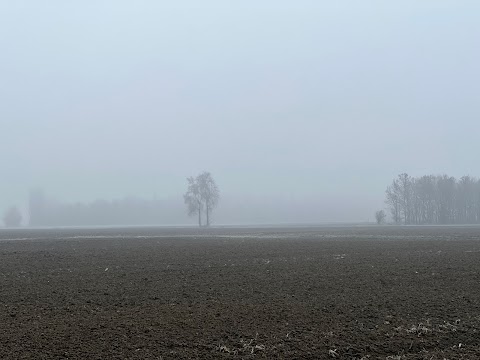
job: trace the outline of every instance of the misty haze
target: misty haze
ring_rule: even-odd
[[[18,206],[28,224],[28,192],[39,187],[51,198],[62,203],[89,203],[97,200],[114,201],[131,197],[182,204],[186,178],[206,170],[215,176],[223,194],[215,218],[216,224],[275,223],[372,222],[374,211],[384,206],[384,189],[394,176],[405,172],[412,176],[425,175],[478,176],[477,155],[479,124],[479,61],[477,3],[441,1],[384,3],[337,2],[328,4],[309,1],[301,5],[285,1],[261,3],[225,4],[219,1],[185,5],[101,1],[94,4],[38,3],[5,3],[0,5],[2,54],[0,61],[2,72],[0,117],[4,131],[0,142],[3,169],[0,181],[2,214],[12,206]],[[176,216],[157,219],[157,224],[195,224],[195,220],[180,212]]]
[[[146,1],[104,0],[81,2],[21,0],[0,2],[0,301],[0,359],[383,359],[480,359],[480,170],[478,156],[480,149],[480,2],[471,0],[337,1]]]

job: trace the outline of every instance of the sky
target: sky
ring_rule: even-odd
[[[179,198],[186,189],[186,177],[207,170],[213,174],[221,190],[226,216],[220,218],[223,223],[250,221],[260,214],[263,221],[272,223],[291,216],[292,222],[349,222],[373,220],[374,211],[384,206],[384,189],[398,173],[406,172],[412,175],[439,174],[480,176],[478,164],[480,124],[480,3],[476,1],[446,0],[358,1],[282,0],[246,1],[146,1],[107,0],[81,1],[0,1],[0,212],[14,204],[25,209],[29,189],[40,187],[59,201],[89,201],[99,198],[112,199],[126,196]],[[288,216],[276,213],[279,207],[289,207]]]

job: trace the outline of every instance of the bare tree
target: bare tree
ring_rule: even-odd
[[[220,193],[217,185],[211,174],[208,172],[204,172],[198,176],[196,180],[198,185],[202,202],[205,206],[206,216],[206,226],[210,226],[211,222],[210,214],[217,205],[220,197]]]
[[[404,225],[411,223],[411,213],[412,191],[412,179],[407,173],[403,173],[398,176],[398,180],[400,195],[400,207],[403,214]]]
[[[401,202],[400,187],[398,180],[395,179],[392,183],[392,185],[387,188],[386,193],[386,198],[385,203],[389,206],[392,217],[395,224],[401,223],[401,213],[400,206]]]
[[[376,211],[375,216],[377,224],[380,225],[384,223],[386,218],[386,214],[384,210],[378,210],[380,211]]]
[[[11,207],[6,212],[3,220],[6,227],[19,227],[21,226],[22,216],[19,210],[15,207]]]
[[[468,176],[461,177],[456,186],[456,192],[457,194],[455,199],[457,211],[456,212],[456,217],[457,223],[471,224],[476,222],[475,209],[475,180]]]
[[[447,175],[428,175],[417,178],[410,177],[406,174],[401,174],[393,181],[392,185],[387,188],[385,201],[389,206],[393,218],[396,223],[413,224],[480,224],[480,180],[470,176],[463,176],[458,180]]]
[[[447,175],[437,177],[437,193],[438,215],[438,222],[441,224],[451,224],[455,223],[455,211],[456,183],[456,179]]]
[[[187,206],[188,215],[193,216],[198,214],[198,224],[200,228],[202,225],[202,221],[203,201],[198,182],[198,178],[191,177],[187,178],[188,186],[187,191],[184,195],[184,201]]]
[[[416,205],[418,206],[417,211],[419,215],[419,219],[418,223],[423,224],[431,224],[435,223],[436,209],[436,180],[435,176],[429,175],[427,176],[423,176],[416,180],[415,185],[415,191],[417,195],[418,200]]]
[[[188,214],[191,216],[198,214],[198,223],[201,228],[202,224],[202,212],[205,211],[206,217],[206,226],[210,226],[211,222],[211,213],[218,203],[220,197],[220,193],[217,185],[211,174],[208,172],[204,172],[194,178],[192,177],[187,178],[188,186],[187,191],[184,196],[184,201],[188,208]]]

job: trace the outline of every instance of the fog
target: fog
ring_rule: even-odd
[[[424,174],[479,175],[480,93],[479,1],[450,1],[288,1],[276,0],[231,2],[219,1],[127,1],[111,0],[82,2],[1,1],[0,6],[0,162],[0,212],[15,204],[26,214],[29,189],[42,188],[48,196],[62,202],[91,202],[97,199],[115,200],[130,196],[147,199],[161,199],[178,205],[176,223],[196,223],[187,217],[182,196],[186,189],[186,177],[210,170],[221,190],[221,199],[215,214],[215,224],[253,223],[372,222],[375,210],[384,207],[385,188],[397,174],[406,172],[415,177]]]

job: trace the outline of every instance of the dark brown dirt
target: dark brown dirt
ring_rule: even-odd
[[[371,359],[480,359],[480,228],[470,227],[349,227],[344,228],[217,229],[202,233],[192,229],[134,229],[5,231],[0,233],[0,341],[0,359]]]

